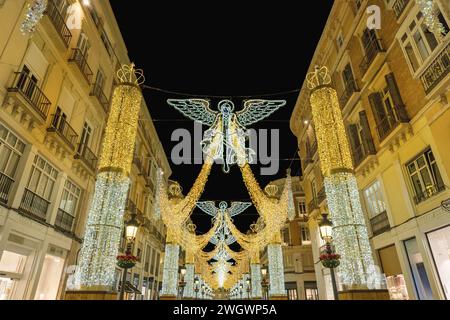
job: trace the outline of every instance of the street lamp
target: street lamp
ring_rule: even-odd
[[[267,273],[267,267],[266,269],[265,267],[261,269],[262,279],[262,287],[264,291],[264,298],[267,298],[268,290]]]
[[[328,215],[329,214],[326,213],[322,214],[322,219],[319,223],[319,227],[320,235],[323,240],[326,244],[325,249],[325,253],[329,255],[334,253],[334,251],[331,244],[333,240],[332,232],[333,226],[332,222],[328,219]],[[339,297],[337,287],[335,274],[334,267],[331,267],[330,270],[333,289],[333,293],[334,297],[335,300],[339,300]]]
[[[322,213],[322,219],[319,223],[319,229],[321,237],[327,244],[331,243],[333,238],[332,235],[333,224],[332,223],[328,218],[328,214],[324,213],[323,215]]]
[[[136,238],[139,226],[139,224],[136,218],[136,213],[133,213],[130,220],[125,224],[125,237],[128,243],[127,245],[126,252],[126,256],[131,256],[132,254],[132,245],[134,242]],[[127,271],[129,268],[124,267],[123,270],[122,275],[122,279],[120,291],[118,299],[122,300],[124,299],[125,289],[125,284],[127,275]]]
[[[250,293],[251,289],[250,286],[251,282],[248,278],[246,281],[247,287],[247,296],[249,300],[250,298]]]
[[[195,286],[196,300],[198,299],[199,285],[199,280],[197,277],[195,280]]]
[[[186,272],[186,268],[181,268],[180,272],[181,276],[180,283],[179,282],[180,292],[180,298],[182,299],[184,294],[184,290],[186,286],[185,278]]]
[[[243,297],[243,284],[240,284],[240,298],[242,301]]]

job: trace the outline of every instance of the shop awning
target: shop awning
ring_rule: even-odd
[[[383,271],[387,277],[392,276],[396,276],[402,274],[403,274],[397,254],[396,250],[395,245],[382,249],[378,250],[380,259],[383,270]]]

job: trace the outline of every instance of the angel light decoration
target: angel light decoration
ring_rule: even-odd
[[[252,149],[246,147],[246,142],[248,138],[247,126],[254,124],[270,116],[280,108],[286,105],[286,100],[249,100],[244,103],[244,107],[241,111],[235,112],[235,107],[232,101],[228,100],[223,100],[218,103],[218,111],[210,110],[210,102],[203,99],[189,99],[185,100],[173,99],[168,99],[168,104],[172,106],[184,115],[192,120],[197,121],[211,128],[205,132],[205,139],[201,142],[204,150],[210,150],[214,142],[219,144],[216,149],[216,153],[212,156],[215,161],[223,163],[223,170],[226,174],[230,172],[230,167],[235,164],[242,166],[248,163],[252,163],[256,154]]]

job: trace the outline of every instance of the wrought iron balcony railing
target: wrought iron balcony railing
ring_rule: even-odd
[[[370,42],[366,44],[365,51],[365,55],[362,61],[360,66],[361,72],[364,76],[365,75],[378,54],[382,52],[383,52],[382,44],[380,39],[374,39],[370,41]]]
[[[394,109],[393,111],[392,109],[392,114],[387,114],[380,122],[377,127],[377,129],[380,139],[380,141],[382,141],[396,128],[402,123],[409,123],[409,119],[405,116],[400,116],[405,113],[405,112]]]
[[[6,204],[7,204],[8,200],[8,197],[12,186],[14,182],[15,181],[6,175],[0,172],[0,202]]]
[[[105,94],[104,95],[103,89],[101,86],[96,83],[92,86],[92,89],[90,93],[90,95],[96,97],[99,102],[102,106],[105,112],[108,112],[109,108],[109,101]]]
[[[50,100],[47,98],[38,86],[36,82],[31,78],[27,72],[23,71],[15,73],[14,79],[12,87],[8,88],[8,92],[16,92],[20,93],[23,98],[27,101],[43,120],[47,119],[49,108],[51,104]]]
[[[85,78],[89,84],[90,84],[92,80],[93,74],[92,70],[88,64],[87,60],[80,48],[73,48],[72,51],[71,58],[70,56],[69,62],[74,62],[79,68]]]
[[[433,61],[430,65],[420,77],[426,93],[428,94],[449,74],[450,70],[450,42],[445,48]]]
[[[358,87],[355,81],[353,80],[348,83],[347,84],[345,90],[340,98],[341,107],[344,108],[347,104],[349,101],[351,96],[355,93],[359,91]]]
[[[394,4],[393,5],[393,9],[397,19],[399,19],[408,5],[410,1],[411,0],[396,0]]]
[[[47,130],[48,132],[52,132],[57,133],[60,138],[65,141],[68,146],[73,150],[75,150],[78,137],[78,136],[73,128],[69,125],[65,119],[61,117],[61,115],[56,114],[52,116],[52,121],[50,126]]]
[[[71,32],[66,23],[63,17],[54,2],[54,0],[49,0],[47,4],[46,12],[45,13],[49,18],[59,35],[63,41],[67,49],[69,47],[72,37],[72,36]]]
[[[55,227],[65,232],[72,233],[73,231],[74,226],[75,218],[74,216],[66,212],[62,209],[59,209],[57,215],[55,222]]]
[[[78,160],[81,160],[91,171],[95,172],[97,168],[98,159],[95,155],[93,151],[85,144],[80,144],[82,145],[79,145],[78,151],[74,158]]]
[[[46,221],[47,212],[50,204],[50,202],[41,197],[35,193],[27,189],[26,188],[19,208],[19,211],[23,213],[31,216],[41,221]]]
[[[431,198],[444,191],[445,191],[446,187],[443,185],[435,185],[427,187],[427,190],[421,192],[416,194],[414,198],[415,204],[417,205]]]

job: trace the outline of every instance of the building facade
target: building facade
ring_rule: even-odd
[[[311,64],[311,70],[317,65],[327,65],[332,75],[332,84],[338,92],[353,158],[361,198],[375,258],[381,270],[387,276],[387,284],[392,299],[450,299],[450,213],[444,208],[450,197],[450,154],[447,141],[450,136],[450,3],[445,0],[436,0],[432,15],[446,30],[440,34],[430,32],[426,24],[426,17],[415,0],[409,0],[336,0]],[[319,294],[321,299],[333,299],[330,271],[322,267],[319,261],[319,248],[324,245],[318,232],[318,222],[321,213],[328,212],[326,199],[317,151],[317,146],[309,101],[309,92],[304,84],[291,119],[291,129],[297,137],[304,176],[303,186],[306,198]],[[381,18],[379,28],[370,28],[375,18]]]
[[[116,71],[121,65],[130,63],[122,36],[108,1],[49,0],[46,12],[32,37],[23,35],[20,30],[27,8],[27,0],[0,0],[0,20],[5,28],[0,36],[0,299],[63,299],[65,290],[70,286],[84,232],[86,218],[94,188],[97,164],[112,91],[117,80]],[[137,214],[142,226],[133,248],[140,261],[129,276],[130,287],[135,288],[130,298],[155,299],[158,291],[164,238],[164,225],[151,217],[156,168],[160,166],[169,177],[170,168],[152,122],[147,106],[143,103],[141,112],[127,212],[127,218],[132,212]]]
[[[286,292],[289,300],[318,300],[318,289],[315,274],[310,233],[308,223],[308,215],[306,206],[305,195],[303,191],[302,182],[299,177],[292,177],[292,188],[294,199],[296,215],[294,220],[286,222],[285,226],[281,229],[281,234],[285,283]],[[262,255],[261,263],[265,266],[263,269],[267,270],[268,261],[267,250],[266,248]],[[285,179],[281,179],[270,183],[278,186],[280,193],[285,183]],[[268,290],[267,286],[263,286],[263,296],[268,299]],[[268,284],[268,273],[262,275],[264,283]]]

